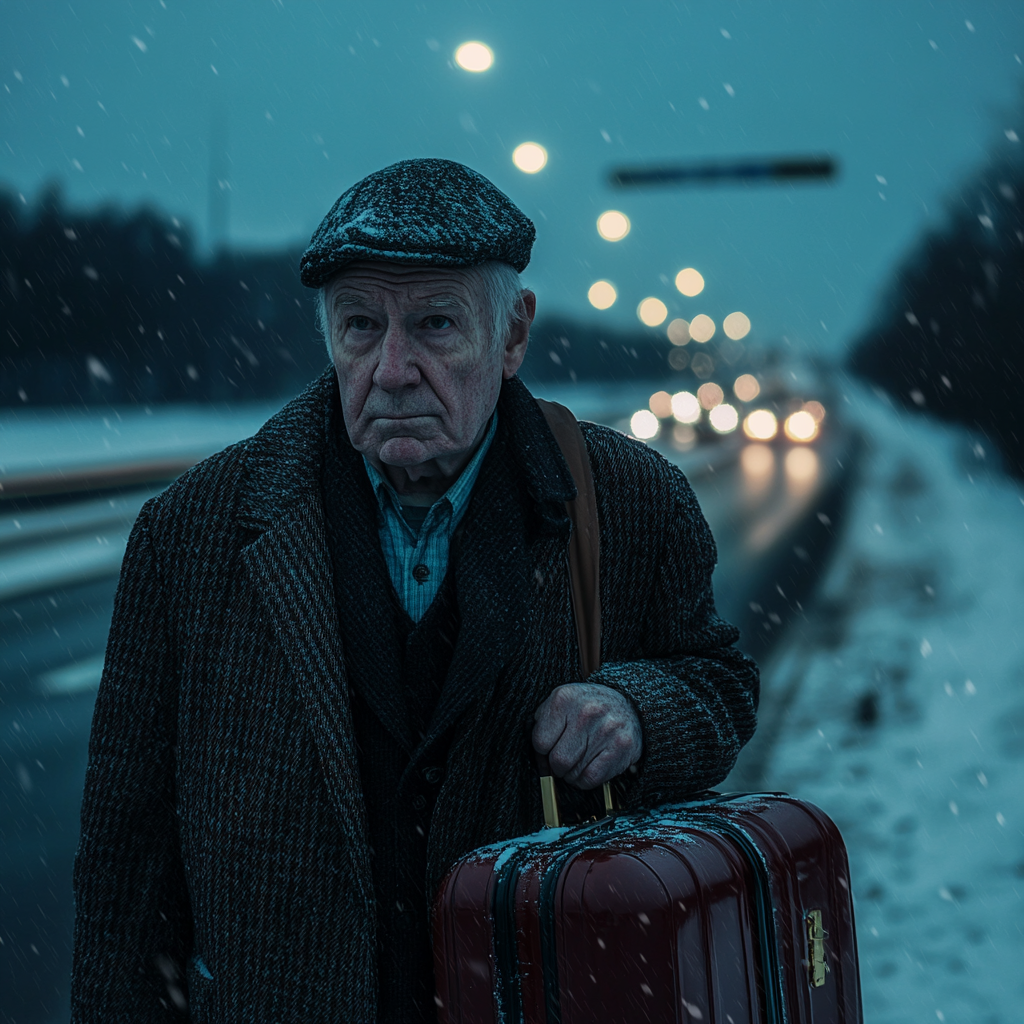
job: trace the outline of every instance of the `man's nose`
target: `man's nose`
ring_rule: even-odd
[[[420,374],[415,362],[413,348],[404,324],[390,321],[381,342],[378,362],[373,378],[375,385],[385,391],[395,391],[418,384],[420,380]]]

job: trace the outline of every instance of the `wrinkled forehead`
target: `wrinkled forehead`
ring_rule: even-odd
[[[354,262],[332,277],[325,287],[328,308],[365,304],[377,306],[460,306],[468,309],[481,308],[485,302],[479,275],[475,268],[434,267],[386,262]]]

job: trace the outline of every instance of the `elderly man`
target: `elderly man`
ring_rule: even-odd
[[[75,885],[77,908],[72,1008],[75,1021],[162,1021],[189,1014],[196,1021],[423,1021],[436,1019],[429,933],[429,901],[449,864],[479,845],[534,831],[542,823],[534,751],[581,794],[623,773],[625,806],[641,806],[703,790],[724,778],[754,728],[758,672],[733,646],[738,633],[715,615],[711,584],[716,549],[690,488],[679,471],[646,446],[605,427],[582,424],[593,472],[600,523],[603,667],[581,684],[566,557],[573,479],[538,405],[518,378],[536,302],[518,283],[535,238],[532,223],[487,179],[449,160],[413,160],[378,171],[343,194],[316,232],[302,262],[302,281],[318,291],[333,367],[250,438],[203,462],[143,508],[124,562],[93,727]]]

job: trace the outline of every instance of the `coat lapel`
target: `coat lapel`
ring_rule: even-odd
[[[331,370],[266,425],[249,444],[247,459],[248,480],[239,505],[239,523],[258,535],[243,549],[242,560],[255,592],[264,603],[273,631],[290,664],[318,752],[327,788],[353,863],[353,879],[365,901],[373,900],[366,825],[346,677],[319,484],[323,452],[323,409],[335,379]]]

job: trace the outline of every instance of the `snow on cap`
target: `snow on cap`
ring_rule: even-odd
[[[342,194],[314,233],[300,263],[301,282],[315,289],[348,263],[359,260],[380,260],[439,266],[470,266],[493,260],[508,263],[521,273],[529,262],[535,231],[534,225],[510,199],[481,174],[461,164],[445,159],[425,158],[399,162],[368,175]]]

